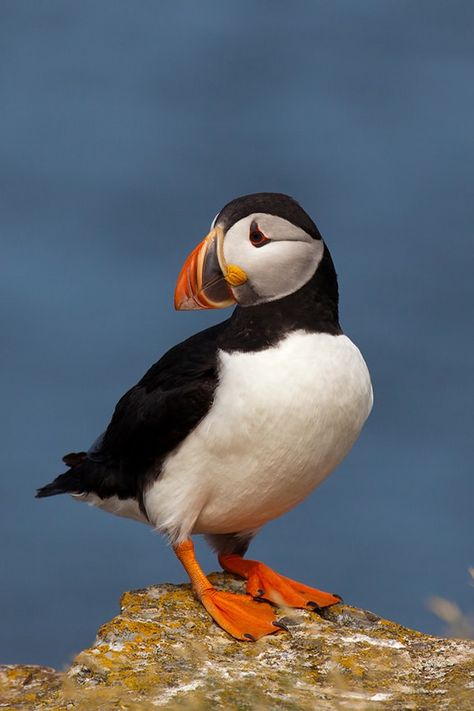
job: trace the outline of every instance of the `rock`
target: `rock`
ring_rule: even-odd
[[[122,598],[120,614],[100,628],[94,645],[77,656],[69,670],[63,674],[39,666],[5,666],[0,668],[0,708],[28,710],[64,710],[117,709],[144,710],[161,708],[210,709],[256,709],[275,708],[287,710],[380,709],[453,709],[460,711],[474,708],[474,642],[460,639],[437,639],[379,618],[372,613],[341,604],[324,611],[324,617],[305,611],[285,611],[289,630],[253,643],[236,642],[213,623],[201,605],[195,601],[188,585],[165,584],[125,593]],[[241,591],[243,584],[227,574],[213,574],[211,578],[217,587]]]

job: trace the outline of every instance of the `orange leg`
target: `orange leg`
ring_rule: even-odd
[[[264,602],[257,602],[249,595],[239,595],[234,593],[218,591],[213,587],[205,575],[195,557],[193,544],[191,538],[173,547],[176,554],[189,576],[196,595],[212,618],[226,631],[237,639],[244,641],[255,641],[265,635],[281,631],[281,627],[276,620],[276,615],[272,607]]]
[[[275,604],[284,606],[317,610],[341,602],[340,596],[328,593],[305,585],[277,573],[267,566],[259,561],[247,560],[238,555],[230,554],[220,554],[219,559],[220,565],[227,571],[247,579],[247,592],[255,598],[268,600]]]

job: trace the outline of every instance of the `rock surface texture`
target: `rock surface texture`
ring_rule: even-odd
[[[314,613],[293,610],[285,614],[289,630],[253,643],[236,642],[214,624],[200,604],[195,601],[188,585],[173,586],[165,584],[123,594],[119,615],[101,627],[93,646],[79,654],[65,674],[39,666],[0,666],[0,708],[28,710],[153,709],[272,709],[305,710],[452,709],[458,711],[474,709],[474,642],[455,639],[437,639],[402,627],[368,612],[341,604],[327,610],[322,617]],[[225,574],[215,574],[210,577],[218,588],[242,591],[242,583]]]

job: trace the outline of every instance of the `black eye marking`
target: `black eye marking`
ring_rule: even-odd
[[[254,247],[261,247],[265,245],[272,240],[266,237],[255,222],[252,222],[251,227],[250,225],[249,239],[251,243]]]

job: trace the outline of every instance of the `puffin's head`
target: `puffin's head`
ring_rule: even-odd
[[[276,300],[289,295],[303,287],[314,275],[324,255],[325,247],[321,236],[315,224],[297,202],[287,195],[275,193],[257,193],[237,198],[229,203],[221,210],[212,223],[210,232],[188,257],[180,273],[175,290],[175,307],[179,310],[221,308],[237,303],[244,307]]]

